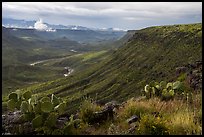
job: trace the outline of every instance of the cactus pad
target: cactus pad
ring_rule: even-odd
[[[32,95],[31,91],[25,91],[27,92],[23,93],[23,97],[27,100],[32,97],[30,96]]]
[[[15,109],[16,105],[16,101],[12,99],[10,99],[7,103],[8,109],[13,110]]]
[[[46,102],[42,102],[41,105],[41,111],[48,113],[52,111],[53,110],[53,106],[51,102],[45,101]]]
[[[32,120],[32,125],[34,128],[38,128],[38,127],[42,126],[43,122],[43,119],[41,115],[37,116]]]
[[[24,101],[22,101],[20,109],[21,109],[21,112],[25,113],[29,111],[29,106],[28,102]]]
[[[18,99],[18,95],[17,94],[13,92],[14,93],[10,93],[9,95],[9,99],[13,99],[15,101],[19,100]]]
[[[51,101],[53,105],[53,106],[57,106],[60,102],[58,98],[53,94],[52,93]]]

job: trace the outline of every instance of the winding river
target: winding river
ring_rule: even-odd
[[[42,60],[38,61],[28,64],[31,66],[35,66],[35,65],[44,63],[52,61],[50,62],[56,62],[61,61],[65,59],[67,59],[74,56],[79,56],[83,54],[76,54],[76,55],[65,57],[57,58]],[[64,75],[66,77],[68,76],[75,70],[71,68],[66,66],[65,68],[68,68],[67,74],[66,72]]]

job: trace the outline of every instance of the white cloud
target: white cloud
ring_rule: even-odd
[[[27,27],[30,29],[31,29],[35,28],[32,26]]]
[[[114,31],[127,31],[119,28],[113,28]]]
[[[37,23],[34,24],[34,28],[37,30],[42,31],[54,32],[57,31],[51,28],[47,28],[49,27],[47,25],[43,23],[42,19],[39,20],[35,22]]]
[[[40,21],[36,21],[35,25],[34,23],[34,28],[41,31],[44,31],[48,29],[47,25],[43,23],[42,19],[38,20]]]

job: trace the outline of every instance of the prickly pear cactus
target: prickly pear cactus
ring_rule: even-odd
[[[161,81],[160,83],[160,87],[163,89],[166,88],[167,83],[165,81]]]
[[[32,93],[30,92],[32,91],[27,91],[24,93],[23,94],[24,99],[29,100],[27,99],[31,98]]]
[[[13,111],[15,109],[16,105],[16,101],[12,99],[10,99],[7,103],[8,109]]]
[[[20,118],[24,120],[24,122],[28,122],[28,121],[32,123],[32,127],[37,131],[41,129],[47,129],[50,131],[54,130],[51,128],[55,127],[56,122],[59,115],[63,114],[66,108],[66,103],[61,101],[63,100],[58,98],[53,94],[52,94],[51,98],[48,97],[44,97],[40,99],[37,95],[32,95],[30,91],[27,91],[23,93],[22,96],[15,93],[12,93],[8,95],[9,100],[7,103],[8,109],[12,110],[12,111],[16,109],[14,108],[20,109],[22,114]],[[44,134],[45,133],[47,132],[43,130]]]
[[[32,126],[35,128],[37,128],[43,125],[43,117],[40,115],[36,116],[32,121]]]
[[[177,81],[173,83],[173,89],[179,93],[182,93],[184,90],[184,86],[183,82]]]
[[[44,102],[50,102],[50,98],[48,97],[44,97],[39,101]]]
[[[36,114],[40,114],[41,112],[41,103],[39,102],[35,103],[33,106],[33,110]]]
[[[18,95],[17,94],[13,92],[14,93],[10,93],[9,95],[9,99],[13,99],[15,101],[19,100],[18,99]]]
[[[55,107],[54,110],[60,114],[63,114],[65,110],[66,106],[66,103],[61,103]]]
[[[54,107],[58,105],[60,102],[58,98],[53,94],[52,93],[51,100],[51,101]]]
[[[53,106],[51,102],[45,101],[46,102],[41,102],[41,111],[44,112],[48,113],[52,111],[53,110]]]
[[[152,93],[154,96],[156,92],[156,88],[154,87],[152,87]]]
[[[174,82],[168,82],[168,83],[164,81],[158,82],[152,81],[144,87],[145,94],[146,98],[150,98],[156,96],[163,100],[166,100],[173,99],[173,98],[177,92],[178,93],[180,94],[183,93],[185,88],[183,82],[178,81]]]
[[[169,92],[170,96],[172,96],[173,98],[174,94],[174,90],[172,88]]]
[[[150,90],[150,86],[148,85],[146,85],[144,90],[147,94]]]
[[[166,87],[167,89],[171,89],[173,87],[173,83],[169,82],[170,83],[167,83]]]
[[[24,101],[21,103],[20,111],[21,109],[21,112],[25,113],[29,112],[29,106],[28,102]]]
[[[22,102],[22,100],[20,98],[16,103],[16,108],[19,109],[20,109]]]
[[[150,87],[156,86],[155,85],[155,81],[154,80],[149,83]]]
[[[146,85],[144,90],[145,92],[145,94],[146,98],[150,98],[151,96],[151,89],[150,85]]]
[[[49,127],[54,127],[56,123],[57,119],[57,114],[53,113],[50,113],[50,114],[45,122],[45,125]]]

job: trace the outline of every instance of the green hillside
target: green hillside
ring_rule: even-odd
[[[135,31],[130,31],[121,39],[114,44],[123,45],[117,49],[94,51],[78,53],[71,55],[47,60],[38,64],[33,69],[31,65],[33,77],[47,79],[47,82],[38,83],[20,88],[7,96],[3,96],[2,112],[6,115],[2,115],[3,121],[3,129],[5,133],[18,134],[68,135],[72,134],[85,135],[89,134],[94,135],[113,135],[117,134],[138,135],[183,135],[202,134],[202,84],[202,23],[197,24],[193,24],[151,27]],[[30,69],[21,64],[19,70],[24,70],[24,73],[18,73],[13,81],[10,80],[4,81],[9,87],[11,81],[17,84],[22,84],[18,79],[22,80],[23,76],[28,83],[30,79]],[[65,66],[73,68],[74,72],[67,77],[55,78],[54,74],[59,73],[64,73],[60,70]],[[4,72],[8,71],[13,72],[12,67],[4,68]],[[16,111],[8,114],[6,114],[7,110],[11,110]],[[3,75],[5,77],[10,75]],[[27,74],[26,78],[24,74]]]
[[[108,40],[101,45],[96,42],[91,44],[83,43],[81,44],[77,42],[69,39],[72,37],[66,38],[70,35],[75,35],[74,32],[60,30],[59,33],[63,31],[63,35],[54,34],[46,32],[39,32],[35,30],[25,29],[15,29],[2,27],[2,81],[2,85],[3,94],[7,93],[6,94],[19,88],[25,87],[34,83],[38,83],[56,79],[62,77],[64,72],[64,68],[68,65],[74,69],[83,69],[94,64],[88,61],[79,62],[84,58],[81,56],[77,57],[78,54],[91,54],[91,53],[96,54],[102,50],[106,51],[111,49],[115,46],[110,45],[113,40]],[[39,65],[35,66],[30,66],[30,64],[39,61],[43,61],[46,60],[50,60],[45,62],[48,64]],[[115,37],[114,34],[104,32],[103,36],[110,37]],[[94,41],[95,37],[87,36]],[[79,30],[77,34],[83,36],[83,32],[81,35]],[[68,57],[69,59],[65,61]],[[72,62],[71,64],[68,62]]]
[[[128,98],[140,96],[146,83],[148,83],[153,80],[159,81],[163,80],[168,81],[176,80],[175,71],[176,68],[191,63],[202,60],[202,24],[190,24],[188,25],[184,25],[162,26],[146,28],[135,32],[128,42],[116,51],[112,51],[112,54],[105,59],[85,69],[76,72],[68,78],[63,78],[29,87],[22,90],[29,90],[40,95],[51,95],[52,93],[67,100],[70,104],[67,109],[67,112],[71,112],[77,109],[84,97],[89,97],[96,98],[98,102],[105,103],[114,99],[115,100],[121,102],[127,100]]]

